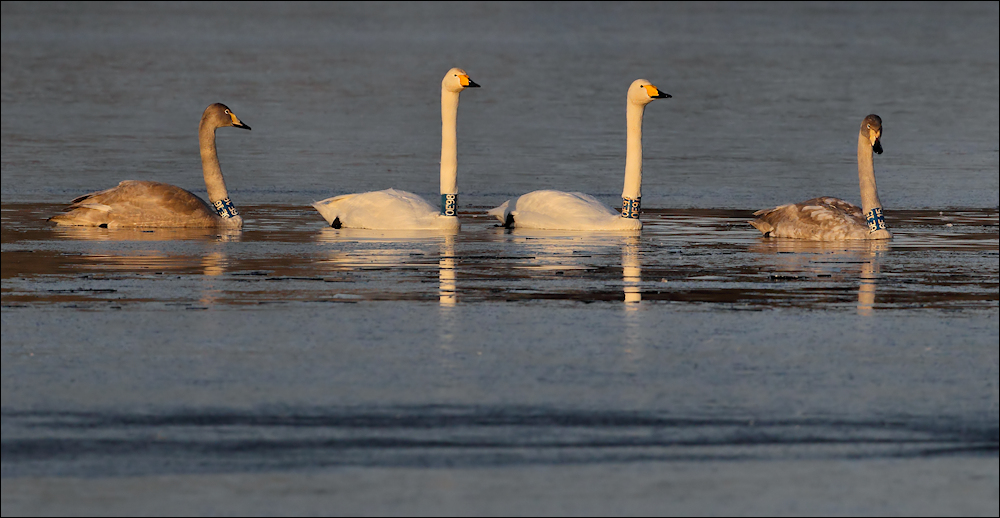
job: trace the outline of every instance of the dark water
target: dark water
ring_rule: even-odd
[[[998,4],[477,4],[26,4],[2,3],[2,284],[0,414],[4,514],[873,514],[998,514],[1000,239],[998,235]],[[243,232],[188,230],[128,231],[53,228],[44,221],[73,197],[129,178],[167,181],[203,194],[194,125],[205,104],[225,101],[254,131],[218,133],[221,160],[233,198],[247,221]],[[582,190],[613,204],[620,192],[624,159],[623,93],[636,77],[646,77],[675,97],[648,106],[644,134],[644,230],[636,235],[503,231],[484,215],[487,208],[537,187]],[[464,230],[456,234],[372,232],[328,229],[308,202],[339,193],[395,187],[432,197],[438,184],[438,82],[451,66],[463,66],[483,88],[463,93],[459,119],[459,171]],[[893,239],[890,243],[804,243],[763,239],[746,222],[753,210],[824,194],[858,200],[854,149],[858,122],[871,111],[883,117],[885,151],[874,164]]]

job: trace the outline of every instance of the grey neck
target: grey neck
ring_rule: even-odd
[[[872,145],[867,135],[863,132],[859,133],[858,148],[858,166],[860,190],[863,214],[866,214],[874,208],[882,208],[882,204],[878,195],[873,165],[873,154]]]
[[[203,121],[199,127],[199,141],[204,177],[210,204],[227,199],[228,193],[222,173],[217,154],[215,132],[216,128]]]

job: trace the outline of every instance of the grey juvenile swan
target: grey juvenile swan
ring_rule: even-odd
[[[204,176],[210,204],[185,189],[168,184],[156,182],[127,180],[112,188],[83,195],[73,200],[65,213],[54,216],[48,220],[60,225],[95,226],[111,228],[136,227],[210,227],[241,228],[243,220],[229,198],[217,155],[215,130],[222,127],[234,127],[250,130],[227,106],[216,102],[205,109],[199,125],[199,142]]]
[[[880,142],[882,122],[878,115],[870,114],[865,118],[860,127],[857,152],[860,190],[862,204],[860,208],[846,201],[831,197],[819,197],[796,204],[788,204],[755,212],[756,219],[748,222],[768,237],[779,237],[805,239],[819,241],[891,239],[891,234],[886,227],[877,190],[873,165],[873,151],[879,154],[883,151]]]

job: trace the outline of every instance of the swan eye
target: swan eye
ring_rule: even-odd
[[[867,124],[867,128],[870,129],[871,127],[871,125],[869,124]]]
[[[226,114],[230,114],[230,110],[228,109],[226,109],[225,112]]]

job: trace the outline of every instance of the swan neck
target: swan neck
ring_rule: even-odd
[[[203,121],[199,127],[199,140],[203,171],[210,204],[214,205],[218,202],[228,199],[228,193],[222,173],[217,153],[215,127]]]
[[[441,103],[442,126],[441,145],[440,180],[440,194],[445,195],[452,195],[457,194],[457,115],[459,100],[459,93],[442,88]]]
[[[637,200],[641,199],[642,163],[642,123],[645,106],[627,102],[627,144],[624,187],[622,197],[626,199]]]
[[[882,204],[878,195],[876,182],[874,173],[872,144],[867,135],[862,132],[859,135],[858,148],[858,166],[860,190],[863,214],[867,214],[874,209],[882,209]]]

